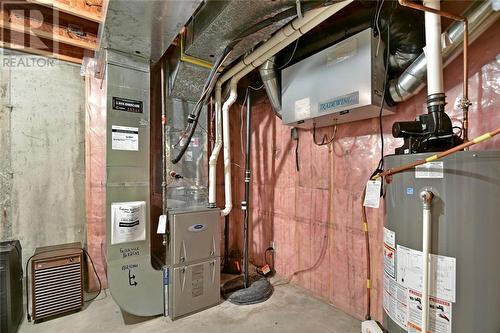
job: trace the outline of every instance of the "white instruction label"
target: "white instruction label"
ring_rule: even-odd
[[[367,183],[366,188],[366,192],[364,202],[364,206],[366,207],[375,208],[379,208],[380,202],[381,181],[379,180],[369,180]]]
[[[444,166],[444,162],[442,161],[437,161],[433,162],[429,162],[415,167],[415,178],[444,178],[444,174],[443,172]]]
[[[356,55],[358,48],[358,38],[351,38],[336,45],[334,49],[326,54],[326,65],[333,65],[344,61]]]
[[[298,119],[304,119],[310,117],[310,98],[306,98],[295,101],[294,107],[295,113],[295,118]]]
[[[405,330],[407,329],[408,314],[407,305],[407,289],[399,284],[386,274],[384,274],[384,286],[383,305],[386,312],[388,316],[402,328]]]
[[[429,323],[428,332],[433,333],[451,333],[452,323],[452,306],[451,302],[443,300],[433,297],[429,297]],[[408,332],[413,333],[422,332],[421,324],[422,325],[421,317],[422,318],[422,293],[409,289],[408,292]]]
[[[157,228],[157,234],[164,234],[166,233],[167,217],[166,215],[160,215],[159,218],[159,220]]]
[[[456,258],[435,255],[431,253],[430,260],[429,294],[435,297],[451,302],[456,302]],[[422,280],[423,282],[422,271],[423,263],[422,252],[399,245],[397,245],[397,269],[396,274],[398,283],[399,283],[410,289],[417,290],[422,290]]]
[[[145,212],[146,202],[142,201],[137,201],[133,202],[129,202],[111,203],[111,218],[112,222],[111,235],[111,244],[118,244],[128,242],[141,241],[146,239],[146,227],[145,229],[146,219]]]
[[[114,124],[112,127],[112,150],[139,151],[139,128],[135,127],[115,126]]]

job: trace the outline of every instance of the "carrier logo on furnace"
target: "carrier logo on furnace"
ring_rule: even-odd
[[[194,224],[189,227],[188,230],[192,232],[201,232],[207,229],[207,226],[203,224]]]

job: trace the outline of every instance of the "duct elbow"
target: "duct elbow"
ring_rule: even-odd
[[[259,68],[259,72],[271,105],[273,110],[277,116],[281,119],[282,117],[281,111],[282,107],[281,96],[281,88],[277,76],[277,72],[275,60],[275,55],[263,63]]]

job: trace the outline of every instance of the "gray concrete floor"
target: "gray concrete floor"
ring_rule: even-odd
[[[20,328],[19,333],[87,332],[96,333],[130,332],[135,333],[158,332],[193,333],[220,332],[227,333],[285,332],[289,333],[298,332],[360,333],[360,322],[344,313],[310,295],[307,291],[292,285],[281,285],[276,287],[274,295],[267,301],[258,305],[237,306],[225,301],[217,306],[196,314],[172,322],[168,318],[158,317],[145,319],[123,314],[108,293],[104,293],[95,301],[82,311],[36,324],[28,323],[25,319]]]

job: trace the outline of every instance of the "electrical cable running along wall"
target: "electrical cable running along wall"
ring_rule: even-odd
[[[291,282],[299,285],[330,302],[340,309],[360,319],[365,317],[366,273],[364,236],[360,206],[362,191],[380,158],[380,140],[377,120],[368,120],[338,126],[336,138],[331,145],[319,147],[313,144],[312,131],[300,131],[300,173],[295,170],[295,142],[290,137],[290,128],[283,125],[275,115],[268,101],[254,98],[252,164],[253,172],[251,222],[253,227],[250,233],[250,257],[255,263],[263,264],[264,252],[270,241],[274,241],[277,250],[275,268],[279,275],[289,277],[295,272],[311,266],[319,256],[325,231],[328,230],[329,239],[327,253],[314,269],[294,277]],[[475,137],[500,125],[500,91],[497,80],[500,70],[500,46],[496,41],[500,28],[498,24],[492,26],[470,45],[470,58],[474,59],[469,68],[469,97],[473,102],[470,111],[469,128],[470,138]],[[370,223],[372,277],[371,284],[371,317],[382,321],[382,261],[383,209],[367,212]],[[393,121],[413,119],[425,110],[425,91],[406,101],[396,106],[396,114],[384,118],[383,124],[386,155],[401,145],[401,141],[390,136]],[[454,102],[462,96],[462,58],[457,58],[444,69],[445,92],[448,100],[446,110],[455,124],[461,119],[461,110],[457,109]],[[234,245],[241,237],[242,223],[240,214],[233,214],[234,224],[231,231],[231,239]],[[236,201],[241,201],[243,174],[233,165],[236,187],[234,191]],[[482,150],[500,149],[500,135],[480,144]],[[232,126],[238,127],[240,115],[235,108],[231,113]],[[333,127],[318,129],[317,138],[332,133]],[[240,142],[240,133],[232,131],[231,140],[236,147]],[[240,165],[244,162],[235,150],[233,162]]]

